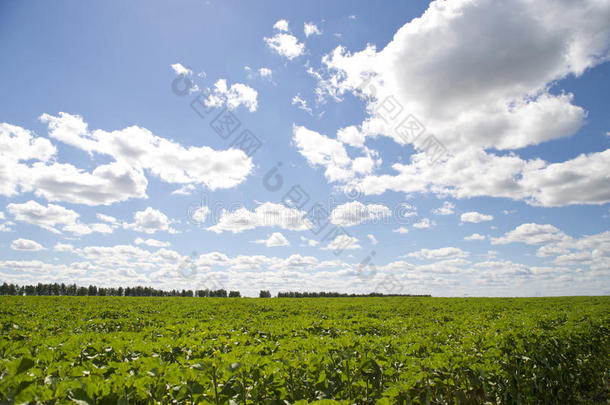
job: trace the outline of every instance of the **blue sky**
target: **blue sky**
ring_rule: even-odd
[[[435,295],[543,295],[608,294],[610,260],[610,150],[610,116],[607,110],[610,91],[610,4],[606,1],[569,2],[521,1],[495,8],[492,2],[309,2],[305,4],[197,1],[171,2],[70,2],[4,3],[0,6],[0,46],[5,56],[0,67],[0,182],[0,280],[25,283],[52,281],[105,285],[152,285],[162,288],[227,288],[255,296],[259,289],[317,291],[428,293]],[[214,132],[214,118],[230,115],[241,123],[234,133]],[[318,233],[308,213],[317,202],[323,204],[327,225]],[[283,197],[296,185],[309,197],[304,205],[289,205]],[[237,138],[247,129],[261,147],[242,150]],[[274,192],[264,178],[275,167],[284,185]],[[208,110],[203,118],[191,107],[197,99]]]

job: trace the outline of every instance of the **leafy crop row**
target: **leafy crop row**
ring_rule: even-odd
[[[223,403],[248,404],[312,403],[403,404],[411,403],[597,403],[607,401],[610,358],[610,297],[523,299],[354,298],[303,300],[93,297],[8,297],[0,297],[0,403],[65,403],[66,399],[80,404]]]

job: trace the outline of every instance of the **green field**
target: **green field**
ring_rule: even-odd
[[[370,404],[437,403],[608,403],[610,356],[610,297],[522,298],[323,298],[307,299],[72,297],[32,297],[4,296],[0,298],[1,337],[0,342],[0,403],[75,403],[84,404],[221,403],[249,404],[320,403]]]

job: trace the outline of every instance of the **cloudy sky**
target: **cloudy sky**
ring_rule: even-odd
[[[225,288],[256,296],[259,289],[317,291],[408,293],[459,296],[610,294],[610,63],[610,0],[416,1],[390,3],[314,1],[300,4],[223,1],[116,2],[3,2],[0,6],[0,90],[0,281],[21,283],[56,282],[105,285],[150,285],[160,288]]]

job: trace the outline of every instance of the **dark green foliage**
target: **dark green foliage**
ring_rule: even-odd
[[[0,295],[25,295],[29,296],[34,295],[44,296],[48,295],[63,296],[120,296],[145,297],[227,297],[227,293],[225,289],[213,290],[198,290],[194,292],[191,290],[173,290],[169,291],[140,286],[122,288],[124,287],[99,287],[92,285],[88,287],[79,287],[75,284],[69,285],[61,284],[44,284],[40,283],[36,286],[30,285],[22,286],[11,284],[10,285],[5,282],[0,287]],[[241,295],[239,291],[232,291],[232,297],[240,297]]]
[[[44,297],[0,296],[0,403],[89,404],[227,404],[341,403],[346,404],[557,404],[607,403],[610,356],[610,297],[585,297],[504,299],[470,298],[466,299],[397,297],[293,299],[289,300],[101,297]]]

